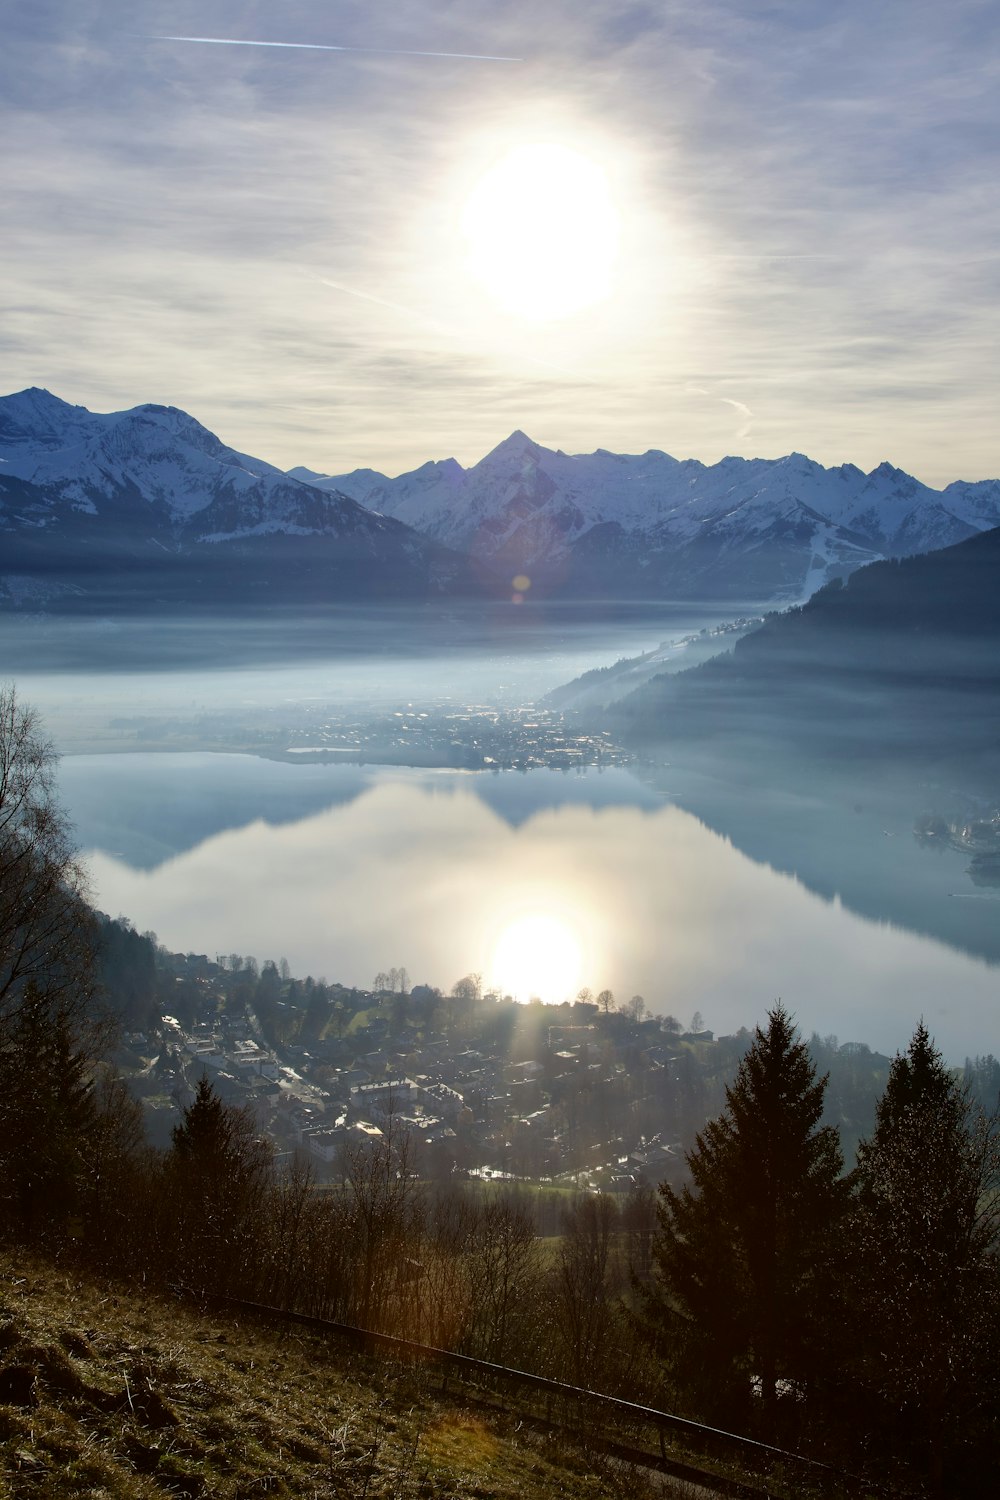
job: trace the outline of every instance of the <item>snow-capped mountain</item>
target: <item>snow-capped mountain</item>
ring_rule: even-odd
[[[710,466],[661,453],[569,455],[542,447],[517,431],[469,470],[449,458],[392,479],[366,468],[331,479],[302,468],[287,472],[231,448],[184,411],[154,404],[101,415],[33,388],[0,400],[0,602],[37,604],[68,593],[118,603],[271,601],[509,593],[514,579],[528,578],[532,597],[633,600],[691,597],[764,601],[810,594],[831,576],[849,573],[873,559],[936,549],[1000,524],[1000,481],[956,483],[936,492],[886,463],[867,475],[851,465],[827,470],[799,453],[775,460],[729,458]]]
[[[777,460],[727,458],[713,465],[677,459],[655,449],[637,457],[604,451],[578,456],[543,448],[518,430],[469,470],[452,459],[428,463],[393,480],[367,469],[327,478],[302,470],[317,487],[336,489],[450,547],[465,550],[493,564],[501,575],[525,574],[537,582],[582,592],[764,597],[808,595],[828,579],[879,557],[898,556],[943,547],[1000,523],[1000,481],[957,482],[938,492],[885,463],[868,475],[850,464],[828,470],[798,452]]]
[[[171,407],[146,404],[124,412],[96,414],[35,388],[0,400],[0,575],[19,580],[13,595],[25,593],[24,578],[48,579],[55,590],[88,588],[88,576],[148,572],[156,588],[203,596],[207,585],[223,595],[265,589],[269,598],[366,592],[416,594],[463,586],[466,560],[414,533],[404,523],[374,513],[330,485],[318,490],[263,461],[231,449],[187,413]]]

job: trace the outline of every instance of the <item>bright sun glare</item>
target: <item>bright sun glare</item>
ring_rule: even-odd
[[[605,298],[611,292],[613,267],[618,253],[619,218],[604,171],[591,159],[561,144],[523,145],[509,152],[482,177],[468,199],[462,220],[470,270],[504,310],[536,322],[565,318]]]
[[[500,933],[493,956],[491,981],[498,991],[524,1001],[535,995],[547,1000],[559,1000],[576,993],[581,981],[583,955],[580,942],[569,924],[561,918],[544,913],[531,913],[515,919]]]

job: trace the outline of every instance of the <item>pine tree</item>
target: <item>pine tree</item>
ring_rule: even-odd
[[[676,1379],[695,1407],[710,1415],[748,1418],[754,1388],[760,1392],[766,1424],[772,1423],[779,1380],[807,1383],[815,1376],[820,1332],[832,1287],[832,1248],[849,1194],[836,1130],[819,1124],[825,1087],[783,1006],[770,1011],[766,1032],[759,1029],[726,1094],[726,1110],[702,1130],[688,1159],[692,1182],[679,1191],[661,1186],[654,1254],[659,1287],[651,1299],[661,1342],[673,1361]]]
[[[858,1149],[858,1200],[850,1236],[857,1251],[852,1280],[857,1306],[856,1326],[863,1331],[856,1353],[856,1371],[869,1415],[881,1408],[882,1433],[891,1430],[895,1449],[923,1450],[932,1473],[940,1474],[947,1453],[981,1436],[996,1407],[995,1347],[1000,1324],[996,1275],[1000,1266],[1000,1146],[993,1121],[974,1107],[920,1023],[905,1055],[896,1056],[876,1114],[875,1131]]]
[[[257,1136],[251,1112],[222,1102],[204,1074],[197,1085],[195,1097],[172,1132],[172,1149],[166,1165],[172,1220],[172,1251],[175,1275],[196,1292],[248,1289],[263,1238],[263,1211],[271,1179],[271,1149]]]
[[[89,1099],[91,1117],[83,1149],[84,1169],[82,1213],[89,1252],[97,1261],[124,1267],[131,1265],[136,1245],[142,1242],[148,1230],[148,1216],[137,1208],[151,1179],[146,1170],[144,1113],[141,1102],[133,1096],[125,1079],[106,1063],[95,1068]]]
[[[6,1217],[19,1233],[29,1239],[59,1237],[79,1208],[87,1145],[94,1114],[89,1077],[90,1061],[65,1011],[29,981],[0,1039],[0,1202],[5,1201]]]
[[[58,1237],[77,1213],[81,1171],[81,1150],[89,1119],[89,1062],[97,1036],[91,1014],[95,988],[94,951],[95,922],[85,903],[85,876],[74,854],[67,821],[55,793],[55,750],[43,736],[37,714],[20,703],[13,686],[0,685],[0,1202],[7,1225],[28,1236]]]
[[[233,1123],[225,1107],[204,1073],[196,1086],[194,1101],[185,1109],[181,1123],[172,1129],[172,1148],[178,1163],[193,1174],[213,1177],[226,1168],[233,1141]]]

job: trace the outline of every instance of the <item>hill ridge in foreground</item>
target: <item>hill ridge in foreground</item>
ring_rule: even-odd
[[[644,1494],[645,1482],[632,1472],[564,1449],[555,1457],[511,1423],[487,1421],[430,1390],[425,1370],[379,1366],[305,1334],[276,1332],[222,1313],[211,1314],[33,1261],[0,1255],[0,1493],[21,1497],[88,1496],[132,1500],[170,1496],[250,1497],[258,1494],[327,1497],[425,1497],[595,1500]]]

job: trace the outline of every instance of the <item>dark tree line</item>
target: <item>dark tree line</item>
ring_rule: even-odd
[[[862,1145],[856,1170],[844,1174],[836,1130],[822,1121],[824,1083],[780,1007],[743,1058],[722,1114],[701,1132],[691,1153],[687,1186],[634,1193],[620,1202],[603,1194],[567,1199],[557,1241],[543,1245],[529,1192],[424,1184],[413,1174],[408,1137],[392,1124],[377,1143],[349,1151],[333,1184],[319,1188],[304,1162],[277,1163],[247,1110],[222,1102],[203,1078],[165,1153],[144,1146],[139,1108],[110,1070],[93,1070],[83,1051],[45,1045],[48,1109],[10,1149],[5,1116],[2,1186],[7,1237],[56,1249],[100,1270],[195,1297],[240,1296],[406,1337],[661,1406],[870,1472],[878,1479],[924,1481],[945,1493],[968,1494],[997,1460],[999,1309],[997,1135],[947,1069],[922,1025],[893,1065],[873,1133]],[[36,1050],[42,1047],[28,1003],[20,1013]]]
[[[89,1061],[102,1043],[94,1009],[96,921],[85,899],[85,883],[54,788],[55,755],[33,711],[21,705],[13,688],[0,686],[0,1209],[8,1223],[40,1238],[78,1209],[82,1178],[81,1142],[86,1136],[94,1103]]]
[[[0,686],[0,1026],[16,1015],[23,996],[30,986],[36,997],[62,1013],[78,1018],[87,1003],[92,983],[92,918],[85,901],[85,883],[54,788],[56,756],[33,711],[21,705],[13,688]]]
[[[855,1171],[844,1175],[837,1132],[821,1122],[825,1084],[780,1005],[741,1063],[722,1114],[701,1132],[689,1157],[690,1186],[661,1188],[654,1256],[658,1275],[646,1298],[650,1321],[679,1402],[696,1415],[870,1465],[888,1477],[900,1469],[961,1494],[997,1462],[1000,1329],[1000,1151],[995,1116],[987,1116],[948,1070],[922,1023],[891,1067],[872,1135],[860,1144]]]

